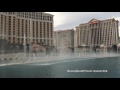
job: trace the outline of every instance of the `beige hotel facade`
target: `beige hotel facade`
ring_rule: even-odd
[[[54,31],[53,36],[54,40],[53,38],[54,42],[53,44],[55,48],[65,48],[63,49],[68,48],[74,48],[74,38],[75,30],[73,29],[67,29],[65,30],[60,30]]]
[[[116,21],[113,17],[112,19],[101,20],[93,19],[86,23],[80,24],[80,25],[76,27],[77,39],[77,46],[83,46],[81,45],[92,46],[98,46],[103,45],[107,47],[111,47],[112,45],[120,43],[119,42],[119,38],[118,23],[119,23],[117,19]]]
[[[0,12],[0,39],[5,39],[12,44],[22,44],[24,43],[24,39],[26,38],[25,42],[27,43],[25,44],[30,44],[30,39],[32,42],[41,43],[41,42],[44,43],[45,45],[49,45],[52,46],[53,44],[53,35],[54,23],[54,19],[53,21],[54,16],[50,14],[43,12]]]

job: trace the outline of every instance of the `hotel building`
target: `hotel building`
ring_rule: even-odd
[[[119,39],[118,24],[119,22],[113,18],[113,19],[100,20],[94,19],[93,19],[86,23],[80,24],[80,25],[76,27],[77,39],[77,46],[83,46],[81,45],[92,46],[96,46],[105,45],[106,47],[110,47],[115,44],[118,44],[119,43]]]
[[[30,44],[30,39],[32,42],[41,43],[45,43],[43,44],[53,46],[53,31],[54,23],[53,18],[54,16],[50,14],[43,12],[0,12],[0,39],[5,39],[12,44],[22,44],[24,43],[24,39],[27,39],[25,40],[26,44]]]
[[[54,46],[57,48],[73,48],[74,46],[74,38],[75,30],[73,29],[69,29],[65,30],[62,30],[54,31]]]

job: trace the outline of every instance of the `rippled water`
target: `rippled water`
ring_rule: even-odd
[[[120,57],[110,57],[108,58],[100,58],[92,59],[80,60],[78,59],[74,61],[73,60],[69,61],[68,60],[64,61],[55,61],[43,63],[24,64],[18,65],[2,66],[0,68],[0,78],[120,78]],[[67,72],[67,70],[106,70],[109,72]]]

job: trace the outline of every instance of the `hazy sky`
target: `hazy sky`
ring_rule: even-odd
[[[54,23],[55,29],[54,27],[55,32],[57,30],[62,30],[74,28],[79,25],[79,24],[88,22],[89,21],[94,18],[97,19],[101,20],[106,19],[114,18],[118,20],[119,20],[120,23],[120,12],[45,12],[48,13],[55,15],[54,16]],[[120,25],[119,23],[119,27],[120,29]]]

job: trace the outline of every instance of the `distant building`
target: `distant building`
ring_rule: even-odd
[[[119,22],[113,18],[113,19],[100,20],[94,19],[93,19],[86,23],[80,24],[80,25],[76,27],[77,39],[77,46],[83,46],[81,45],[92,46],[96,46],[105,45],[107,47],[111,47],[111,46],[119,43],[119,39],[118,24]]]
[[[42,12],[0,12],[0,39],[5,39],[12,44],[23,44],[24,42],[24,37],[26,37],[26,44],[29,44],[31,39],[32,42],[40,43],[44,43],[46,45],[53,46],[53,29],[54,25],[53,22],[54,24],[53,18],[54,16],[50,14]]]
[[[74,38],[75,30],[73,29],[67,29],[69,30],[64,30],[54,31],[54,36],[53,34],[54,40],[53,38],[54,42],[54,46],[57,48],[74,48]]]

